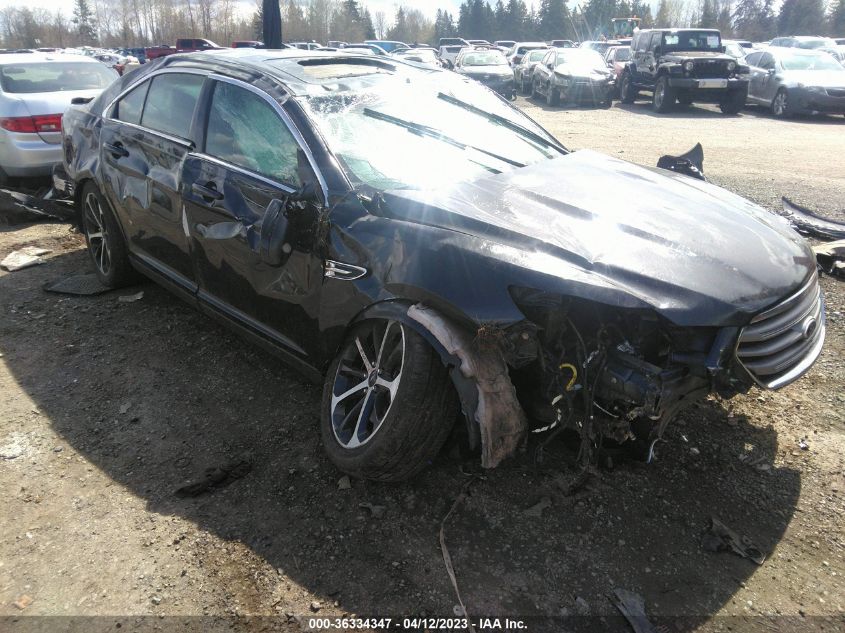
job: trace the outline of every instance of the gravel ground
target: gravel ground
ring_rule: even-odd
[[[87,298],[45,293],[43,283],[89,269],[82,238],[65,225],[46,224],[0,230],[0,258],[26,244],[52,249],[43,266],[0,275],[0,617],[2,631],[151,629],[306,630],[312,616],[452,616],[457,602],[444,565],[438,538],[442,520],[459,496],[445,533],[464,601],[471,615],[522,618],[531,630],[629,631],[608,598],[616,587],[642,595],[649,617],[665,631],[841,630],[844,625],[845,486],[845,283],[824,278],[830,326],[825,353],[806,378],[779,392],[755,391],[730,401],[708,400],[681,415],[651,466],[621,461],[604,468],[575,496],[563,495],[560,484],[571,480],[573,452],[563,441],[548,447],[541,472],[533,468],[533,450],[486,474],[450,448],[416,480],[399,486],[345,481],[322,454],[317,425],[319,389],[152,284]],[[783,195],[830,213],[845,209],[844,118],[776,121],[758,111],[727,118],[709,108],[691,108],[671,116],[654,117],[646,105],[550,110],[520,99],[519,104],[572,148],[592,148],[650,166],[664,153],[681,153],[700,140],[705,148],[705,172],[715,181],[772,209]],[[702,551],[699,541],[713,516],[754,542],[767,557],[761,566],[733,554]],[[246,476],[199,498],[178,498],[173,492],[211,468],[238,462],[252,465]],[[540,617],[595,615],[550,623]],[[118,298],[141,291],[144,297],[128,303]],[[100,618],[43,619],[40,615]]]

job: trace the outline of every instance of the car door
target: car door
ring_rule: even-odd
[[[766,71],[759,66],[760,60],[763,54],[761,51],[749,54],[746,58],[746,62],[749,67],[749,80],[748,101],[755,103],[760,103],[762,99],[761,97],[763,80]]]
[[[317,226],[323,198],[314,168],[307,158],[304,143],[282,107],[270,96],[250,84],[223,77],[213,77],[203,101],[207,103],[201,147],[186,158],[182,174],[183,197],[199,285],[198,297],[202,306],[210,312],[245,326],[250,331],[303,359],[318,344],[316,318],[323,273],[321,261],[315,252]],[[307,202],[293,202],[290,197],[307,184],[316,195]]]
[[[760,87],[757,94],[762,103],[770,103],[772,102],[779,87],[779,84],[776,67],[777,63],[772,53],[764,52],[761,57],[759,62],[759,66],[762,72],[760,78]]]
[[[119,98],[107,113],[100,135],[101,166],[103,171],[104,193],[117,213],[132,255],[144,265],[177,288],[192,295],[196,289],[194,269],[184,228],[182,204],[179,183],[182,163],[194,146],[191,129],[197,102],[205,77],[201,72],[162,72],[143,82]]]
[[[553,63],[552,60],[555,55],[553,51],[548,51],[539,63],[535,65],[533,72],[533,82],[544,94],[547,89],[548,81],[549,75],[550,77],[549,65]]]
[[[643,57],[643,64],[637,69],[641,74],[641,78],[644,84],[649,85],[654,85],[658,71],[656,49],[661,46],[662,36],[661,31],[652,33],[646,50]]]

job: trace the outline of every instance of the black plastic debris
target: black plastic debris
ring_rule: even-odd
[[[0,225],[14,225],[44,221],[53,221],[68,222],[74,219],[75,213],[72,201],[68,200],[58,200],[47,197],[40,197],[10,190],[0,189]]]
[[[640,595],[628,590],[618,588],[614,590],[615,597],[610,598],[612,601],[629,623],[632,629],[637,633],[657,633],[657,629],[649,621],[645,611],[645,601]]]
[[[703,169],[703,146],[698,142],[693,148],[684,154],[679,156],[665,155],[659,158],[657,165],[658,168],[669,170],[694,178],[706,181]]]
[[[46,283],[42,288],[46,291],[56,293],[83,296],[88,296],[101,294],[109,291],[112,289],[102,285],[95,273],[79,274],[69,276]]]
[[[702,549],[712,552],[731,551],[738,555],[751,560],[758,565],[762,565],[765,559],[765,554],[746,536],[741,536],[728,527],[715,517],[711,517],[711,523],[707,531],[703,534],[701,542]]]
[[[840,222],[820,215],[807,208],[796,204],[783,196],[783,216],[787,218],[797,231],[803,235],[815,237],[822,239],[838,240],[845,239],[845,222]]]
[[[813,247],[817,262],[824,272],[830,275],[845,278],[845,240],[839,240],[837,241],[824,243]]]

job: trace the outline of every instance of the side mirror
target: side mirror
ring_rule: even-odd
[[[767,69],[767,74],[770,75],[774,75],[776,71],[776,69],[774,68],[771,68]]]
[[[271,266],[279,266],[287,260],[292,250],[291,244],[287,241],[289,225],[286,209],[286,205],[284,200],[273,198],[268,205],[261,223],[260,232],[259,255],[262,261]]]

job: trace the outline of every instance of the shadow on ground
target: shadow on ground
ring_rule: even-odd
[[[456,601],[445,571],[438,540],[441,521],[468,481],[467,465],[445,456],[411,483],[386,486],[354,481],[351,490],[338,489],[339,474],[321,452],[317,422],[320,391],[264,353],[254,349],[155,285],[145,284],[143,300],[120,304],[116,292],[88,298],[53,295],[41,290],[42,283],[89,268],[83,251],[54,256],[46,265],[0,277],[0,350],[15,379],[74,450],[132,494],[145,500],[150,513],[181,516],[218,539],[243,543],[270,566],[308,590],[356,614],[452,615]],[[623,462],[603,471],[575,496],[564,496],[552,475],[572,478],[570,451],[559,441],[546,449],[542,472],[533,468],[534,439],[525,454],[474,482],[447,526],[447,540],[466,605],[472,615],[553,616],[576,613],[575,598],[584,598],[592,613],[616,613],[606,598],[616,586],[640,593],[655,624],[677,615],[705,619],[729,603],[743,582],[760,570],[752,562],[731,554],[702,552],[698,542],[712,515],[755,541],[765,553],[773,552],[794,512],[801,485],[798,471],[775,468],[763,473],[740,462],[738,454],[749,451],[771,464],[778,440],[774,430],[731,418],[720,403],[708,400],[685,414],[651,466]],[[178,499],[173,491],[212,466],[246,455],[254,467],[246,477],[210,494],[192,499]],[[228,569],[220,579],[236,587],[240,568],[223,549],[198,551],[198,564]],[[242,603],[245,612],[274,613],[273,600],[245,578]],[[624,622],[606,620],[601,630],[628,630]],[[383,515],[360,505],[368,503],[383,507]],[[676,623],[674,630],[690,630],[694,625]]]

